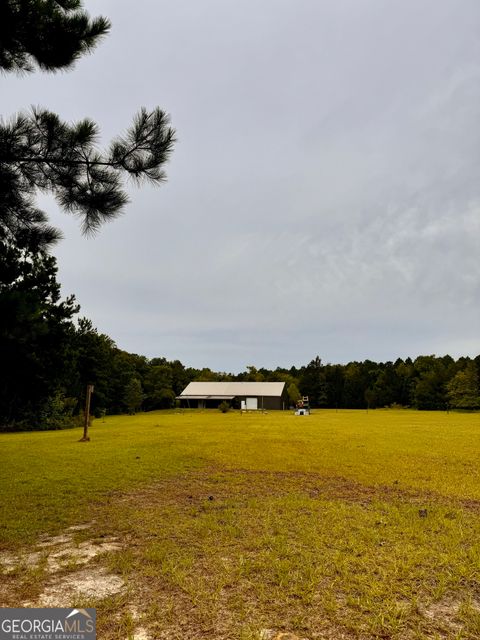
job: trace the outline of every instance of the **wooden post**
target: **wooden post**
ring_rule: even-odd
[[[86,394],[85,410],[84,423],[84,431],[83,436],[80,440],[80,442],[85,442],[90,441],[90,437],[88,435],[88,431],[90,415],[90,411],[91,395],[94,390],[94,385],[87,385]]]

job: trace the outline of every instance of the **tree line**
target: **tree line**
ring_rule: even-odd
[[[308,395],[313,407],[356,409],[387,407],[410,407],[422,410],[438,410],[459,409],[472,410],[480,408],[479,374],[480,370],[480,355],[473,359],[464,356],[456,360],[450,356],[421,355],[413,360],[409,358],[377,363],[371,360],[349,362],[348,364],[323,364],[318,356],[305,367],[289,369],[289,374],[294,378],[292,391],[293,397],[298,389],[299,393]]]
[[[249,367],[237,374],[187,367],[178,360],[170,361],[163,357],[150,358],[121,350],[108,335],[98,332],[89,319],[78,317],[79,309],[74,296],[61,300],[55,257],[42,250],[32,251],[0,241],[0,351],[2,355],[0,386],[0,431],[65,428],[81,421],[86,385],[94,384],[91,411],[95,416],[172,408],[176,406],[176,398],[190,381],[285,381],[291,406],[303,395],[308,395],[312,407],[360,409],[398,406],[429,410],[445,410],[449,408],[472,410],[480,408],[479,375],[480,357],[454,359],[450,356],[438,357],[431,355],[380,363],[369,360],[344,364],[324,364],[318,356],[305,366],[273,369]]]
[[[308,396],[310,404],[313,408],[366,409],[390,407],[402,407],[423,410],[444,410],[453,409],[474,410],[480,408],[480,355],[475,358],[463,357],[456,360],[449,356],[422,355],[415,358],[398,359],[394,362],[354,361],[344,364],[324,364],[318,355],[307,366],[271,369],[250,367],[244,372],[236,375],[218,374],[203,369],[198,379],[222,379],[242,381],[285,381],[291,406],[304,396]]]

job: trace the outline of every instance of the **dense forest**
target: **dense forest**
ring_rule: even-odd
[[[473,410],[480,408],[479,385],[480,355],[474,359],[428,355],[380,363],[368,360],[343,364],[324,364],[318,356],[305,366],[271,369],[248,366],[244,372],[236,374],[186,367],[179,360],[169,361],[163,357],[150,358],[122,351],[109,336],[97,331],[89,320],[78,316],[79,308],[73,296],[61,301],[55,258],[43,251],[31,253],[0,243],[0,351],[2,355],[0,389],[0,430],[9,430],[62,428],[77,424],[81,420],[86,384],[94,384],[91,410],[94,416],[173,408],[176,404],[176,397],[191,380],[285,381],[292,406],[301,395],[308,395],[313,407],[357,409],[398,406],[429,410],[463,409]]]

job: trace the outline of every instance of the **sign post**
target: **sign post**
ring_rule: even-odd
[[[90,411],[91,395],[94,390],[94,385],[87,385],[86,394],[85,412],[84,419],[84,431],[83,436],[80,440],[80,442],[86,442],[90,441],[90,437],[88,435],[88,431],[90,416]]]

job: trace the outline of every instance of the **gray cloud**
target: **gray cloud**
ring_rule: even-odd
[[[113,20],[113,32],[91,57],[81,60],[73,73],[22,78],[2,77],[4,114],[33,103],[48,106],[71,120],[89,115],[101,124],[104,140],[125,129],[138,106],[159,104],[170,112],[180,139],[168,170],[169,183],[160,189],[131,189],[132,201],[125,216],[104,227],[95,239],[81,239],[77,221],[59,213],[49,199],[41,198],[67,237],[56,251],[65,293],[75,291],[85,314],[123,348],[153,356],[177,357],[188,364],[235,371],[249,364],[273,366],[305,363],[318,352],[325,360],[388,359],[422,353],[479,354],[480,131],[480,9],[477,1],[434,0],[393,2],[371,0],[228,2],[224,0],[180,3],[141,1],[134,12],[121,2],[86,3],[92,13],[103,12]]]

